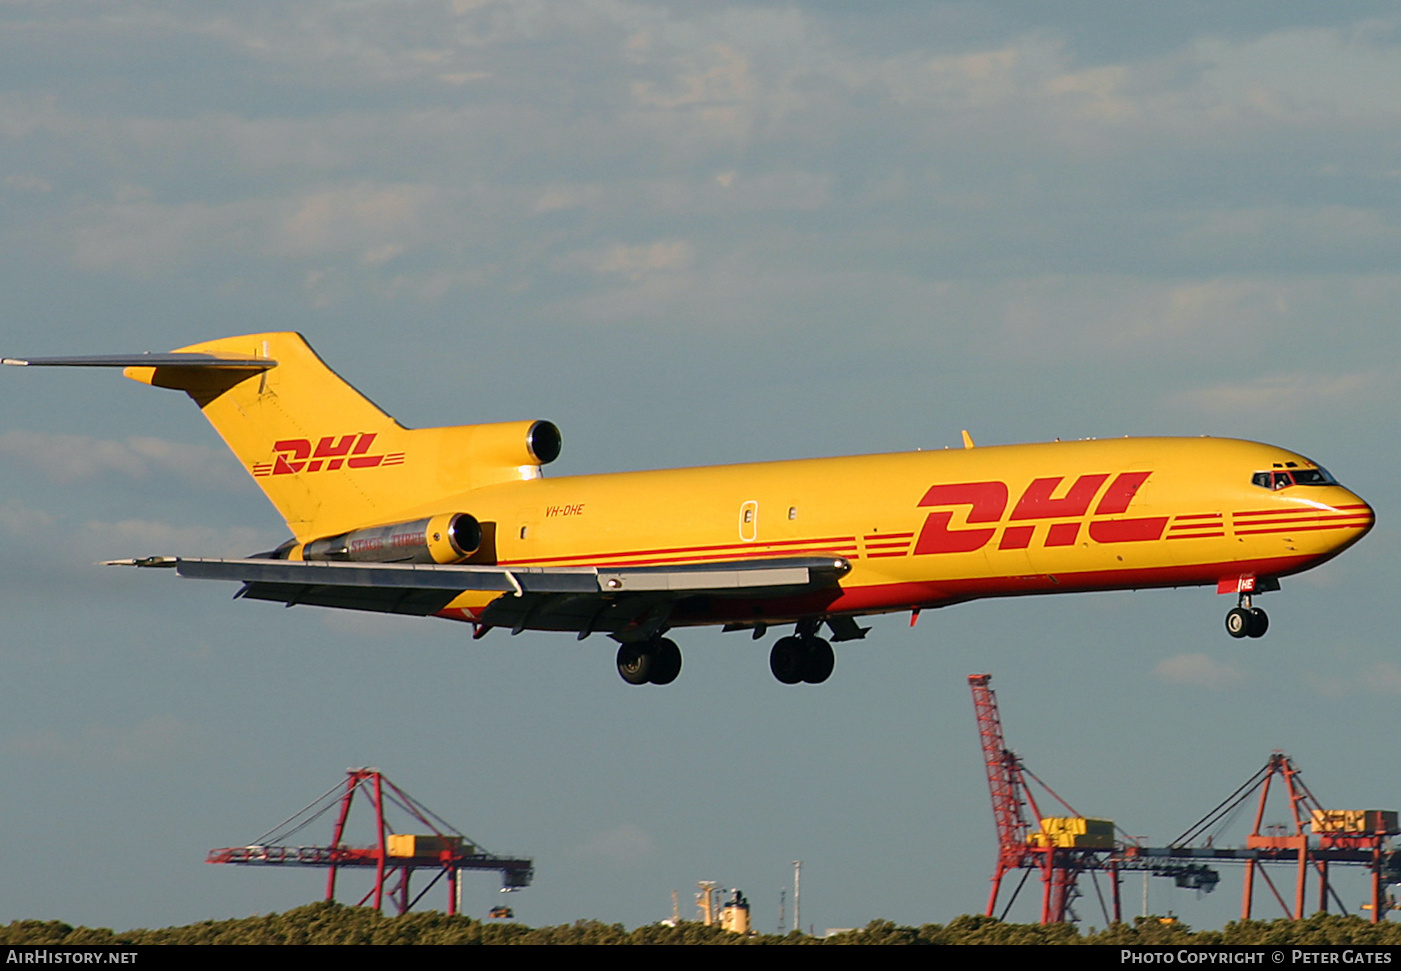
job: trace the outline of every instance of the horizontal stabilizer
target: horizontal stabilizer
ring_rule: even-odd
[[[276,366],[278,362],[269,359],[196,353],[148,353],[121,355],[91,355],[33,358],[2,358],[0,363],[15,366],[97,367],[125,368],[130,367],[169,367],[240,370],[266,370]]]

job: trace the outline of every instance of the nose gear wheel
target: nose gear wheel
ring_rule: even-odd
[[[1253,606],[1249,594],[1241,594],[1239,605],[1228,612],[1225,622],[1227,632],[1234,638],[1260,638],[1268,631],[1269,622],[1268,617],[1263,609]]]

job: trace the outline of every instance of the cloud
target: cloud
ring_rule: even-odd
[[[1073,97],[1079,100],[1081,113],[1106,119],[1117,120],[1137,117],[1142,107],[1124,94],[1124,83],[1128,73],[1126,68],[1120,65],[1088,69],[1059,75],[1044,83],[1044,89],[1047,94],[1057,98]]]
[[[694,259],[694,248],[685,240],[671,240],[636,246],[616,245],[599,252],[583,255],[584,259],[596,273],[618,276],[635,283],[652,273],[678,270],[688,268]]]
[[[269,549],[285,539],[284,535],[252,527],[236,526],[182,526],[154,521],[131,519],[113,522],[89,521],[79,524],[66,517],[28,506],[12,498],[0,505],[0,531],[17,538],[41,538],[46,555],[57,554],[87,569],[95,558],[121,558],[150,555],[224,556],[243,556],[255,551]]]
[[[83,269],[119,270],[140,275],[170,271],[189,264],[216,259],[259,257],[306,259],[347,256],[367,265],[381,264],[424,242],[441,240],[454,222],[432,187],[420,185],[379,185],[363,183],[280,198],[264,197],[219,204],[158,202],[146,188],[127,187],[114,202],[83,208],[73,238],[73,260]]]
[[[53,482],[64,483],[95,479],[113,473],[137,479],[174,474],[190,483],[204,487],[225,487],[238,480],[236,462],[226,451],[205,446],[188,445],[148,436],[132,436],[120,441],[105,440],[87,436],[16,430],[0,433],[0,459],[34,469]]]
[[[222,556],[241,557],[255,551],[270,549],[284,538],[264,530],[248,527],[179,526],[166,523],[133,519],[114,522],[89,521],[78,528],[79,537],[68,544],[75,554],[117,559],[135,556],[170,555],[213,557]]]
[[[1401,696],[1401,666],[1385,661],[1378,661],[1362,672],[1355,674],[1344,674],[1334,673],[1327,675],[1310,674],[1306,682],[1316,691],[1328,697],[1339,698],[1349,694],[1364,693]]]
[[[1343,27],[1280,30],[1236,42],[1217,37],[1204,37],[1193,46],[1193,53],[1203,68],[1202,87],[1229,101],[1272,117],[1300,119],[1320,113],[1347,116],[1396,116],[1401,98],[1401,45],[1397,44],[1397,23],[1380,19]]]
[[[104,29],[219,49],[217,81],[240,108],[193,112],[132,96],[124,114],[50,96],[45,82],[0,102],[0,131],[52,131],[52,138],[25,138],[18,168],[58,184],[46,228],[62,223],[78,267],[144,275],[193,266],[226,276],[233,262],[244,293],[259,292],[262,274],[286,296],[325,307],[407,294],[430,302],[487,274],[505,293],[558,299],[551,272],[567,254],[605,249],[610,239],[653,248],[684,237],[695,262],[745,241],[768,302],[784,301],[782,266],[789,243],[845,269],[889,267],[904,285],[937,277],[981,287],[1020,280],[1028,299],[1003,304],[999,324],[1017,337],[1028,327],[1042,335],[1005,344],[1034,358],[1056,330],[1073,342],[1081,331],[1076,301],[1118,318],[1091,335],[1123,343],[1160,328],[1254,327],[1260,316],[1232,316],[1252,295],[1215,292],[1209,320],[1158,313],[1163,273],[1189,262],[1209,290],[1230,290],[1221,277],[1238,266],[1394,251],[1399,234],[1375,193],[1262,205],[1305,170],[1393,163],[1374,125],[1343,131],[1318,111],[1261,112],[1260,96],[1295,105],[1310,81],[1291,78],[1291,58],[1303,51],[1320,76],[1386,77],[1401,58],[1387,25],[1207,38],[1146,57],[1120,50],[1082,55],[1065,32],[1031,30],[989,40],[900,30],[878,17],[856,41],[823,9],[724,4],[681,10],[670,4],[585,0],[573,3],[335,4],[311,0],[291,8],[242,9],[212,17],[185,9],[131,12]],[[631,317],[669,320],[678,287],[626,294]],[[1085,289],[1064,307],[1070,323],[1040,311],[1049,272]],[[1214,179],[1223,152],[1236,159],[1258,191],[1231,194]],[[650,273],[651,254],[619,253],[628,266],[582,285],[608,291],[622,274]],[[55,38],[96,30],[91,21],[72,24],[35,10]],[[97,187],[48,175],[93,160]],[[269,65],[278,89],[301,97],[267,97]],[[796,236],[783,216],[807,213]],[[1330,99],[1362,87],[1330,84]],[[1241,139],[1242,114],[1259,137]]]
[[[1183,213],[1183,228],[1170,243],[1175,250],[1242,262],[1243,258],[1277,263],[1309,253],[1326,254],[1331,264],[1346,256],[1357,257],[1395,248],[1401,241],[1401,231],[1390,212],[1374,207],[1323,204],[1201,210]]]
[[[603,186],[595,184],[575,184],[561,183],[546,185],[540,192],[539,197],[533,208],[533,212],[538,215],[547,213],[584,208],[597,209],[602,201]]]
[[[652,838],[638,826],[628,823],[609,830],[593,834],[584,843],[573,850],[574,855],[599,859],[614,863],[630,865],[641,863],[655,852],[656,847]]]
[[[49,181],[37,176],[18,174],[14,174],[5,177],[4,184],[11,189],[24,192],[39,193],[46,193],[52,191],[53,187]]]
[[[51,731],[12,736],[4,740],[3,749],[13,757],[63,763],[86,770],[150,768],[185,760],[194,755],[200,747],[200,728],[171,715],[154,715],[134,725],[109,725],[93,724],[84,729],[71,732]]]
[[[1155,676],[1167,683],[1218,690],[1223,690],[1243,680],[1243,675],[1233,667],[1219,664],[1204,654],[1196,653],[1169,657],[1158,662],[1153,669]]]
[[[1227,323],[1232,340],[1244,339],[1261,313],[1273,310],[1273,305],[1263,303],[1259,282],[1217,279],[1190,283],[1162,283],[1134,277],[1086,274],[1008,280],[988,290],[989,311],[1000,317],[1000,352],[1043,360],[1085,355],[1104,357],[1140,356],[1150,347],[1155,354],[1178,355],[1198,348],[1203,335],[1218,333]]]
[[[998,50],[972,52],[931,58],[925,66],[928,74],[922,87],[926,94],[932,94],[946,105],[975,108],[1005,101],[1024,93],[1021,75],[1024,58],[1015,46]]]
[[[83,207],[78,213],[72,240],[72,258],[79,268],[89,270],[119,270],[140,275],[168,272],[212,252],[244,250],[257,242],[256,224],[265,219],[268,205],[259,199],[218,204],[195,202],[168,204],[155,201],[147,189],[133,186],[124,188],[113,202]]]
[[[190,268],[216,275],[237,297],[355,309],[367,298],[434,304],[465,288],[478,307],[508,302],[517,319],[616,321],[658,329],[828,328],[834,332],[858,319],[871,342],[958,343],[977,352],[1032,363],[1254,355],[1263,334],[1278,348],[1289,333],[1318,333],[1327,299],[1298,299],[1313,284],[1280,274],[1283,265],[1357,273],[1356,261],[1389,264],[1401,230],[1382,194],[1354,181],[1370,166],[1377,181],[1396,168],[1380,125],[1343,126],[1299,100],[1309,81],[1290,78],[1291,57],[1304,50],[1315,70],[1378,78],[1401,64],[1394,23],[1212,37],[1197,29],[1191,42],[1077,51],[1074,32],[1015,28],[999,37],[904,32],[879,16],[856,39],[829,10],[725,4],[688,8],[618,0],[438,5],[308,3],[206,16],[185,10],[131,13],[119,29],[218,47],[229,93],[257,87],[273,64],[278,85],[306,100],[259,97],[197,113],[131,97],[122,111],[94,111],[47,93],[0,95],[0,131],[16,131],[16,171],[39,173],[60,188],[41,193],[45,226],[9,228],[14,244],[64,231],[78,267],[141,275]],[[74,187],[59,161],[101,160],[99,185]],[[1332,171],[1325,192],[1299,174]],[[59,39],[74,27],[46,20]]]
[[[21,536],[47,533],[56,524],[56,519],[45,511],[30,507],[13,498],[8,498],[0,507],[0,529],[14,536]]]
[[[1390,662],[1381,661],[1373,665],[1363,680],[1363,688],[1371,692],[1394,695],[1401,695],[1401,668]]]
[[[1382,376],[1376,372],[1337,374],[1295,372],[1269,375],[1242,382],[1230,382],[1176,393],[1169,398],[1170,404],[1220,417],[1245,418],[1285,415],[1337,405],[1354,411],[1383,385]]]
[[[635,81],[632,86],[632,94],[635,101],[643,106],[668,109],[683,108],[701,108],[702,118],[735,122],[739,117],[733,108],[752,100],[755,87],[750,76],[748,59],[728,44],[715,44],[691,57],[681,72],[666,87],[649,81]]]
[[[363,184],[318,192],[297,200],[292,211],[280,220],[275,230],[275,251],[296,257],[314,257],[351,252],[368,264],[382,263],[404,252],[408,245],[421,239],[432,221],[427,217],[434,207],[434,191],[428,186],[379,186]]]

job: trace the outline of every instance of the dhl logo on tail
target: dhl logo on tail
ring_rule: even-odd
[[[251,474],[256,477],[339,470],[344,465],[347,469],[366,469],[403,464],[404,452],[368,454],[377,434],[372,431],[339,436],[326,436],[319,439],[314,451],[309,439],[286,439],[275,442],[273,447],[274,459],[269,462],[251,464]]]

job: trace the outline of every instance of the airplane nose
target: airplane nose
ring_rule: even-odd
[[[1339,530],[1339,548],[1351,545],[1368,533],[1375,523],[1375,513],[1371,506],[1355,494],[1346,489],[1339,488],[1340,495],[1336,497],[1336,501],[1330,502],[1330,514],[1328,518],[1335,529]]]

